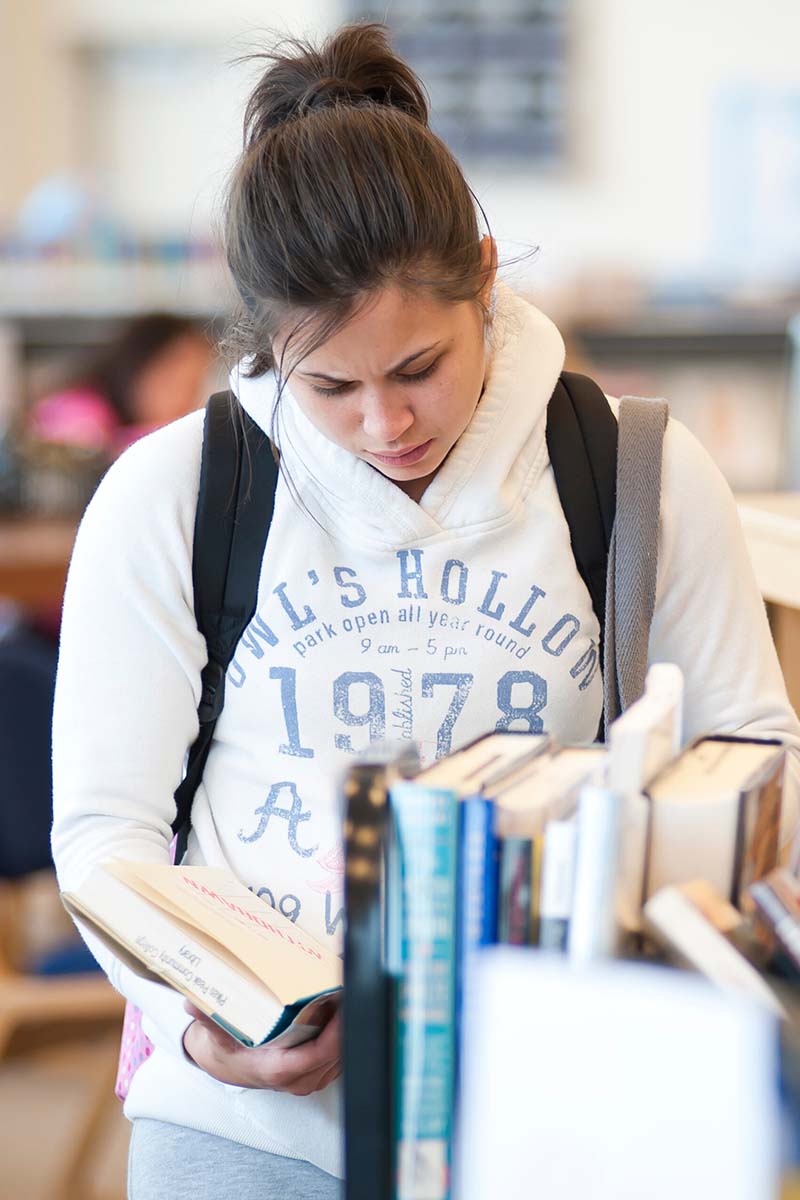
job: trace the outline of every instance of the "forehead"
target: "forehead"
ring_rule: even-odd
[[[457,333],[463,323],[465,304],[440,300],[425,289],[410,291],[391,285],[369,297],[346,323],[321,345],[302,359],[302,370],[354,375],[381,371],[423,348]]]

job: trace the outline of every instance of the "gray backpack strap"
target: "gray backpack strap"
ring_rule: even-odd
[[[649,638],[656,593],[663,439],[668,417],[668,406],[664,401],[625,397],[620,401],[616,515],[609,553],[607,580],[604,666],[605,730],[616,717],[643,694],[648,663]]]

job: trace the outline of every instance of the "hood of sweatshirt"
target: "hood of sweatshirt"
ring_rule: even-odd
[[[379,549],[479,532],[509,522],[548,464],[545,436],[546,408],[564,363],[564,343],[555,325],[542,313],[503,284],[498,283],[484,391],[471,420],[418,503],[368,463],[328,439],[305,417],[287,386],[279,407],[278,434],[283,461],[301,502],[331,534],[346,528],[349,543]],[[276,393],[274,374],[248,380],[242,373],[246,359],[231,372],[230,384],[248,414],[267,432],[270,428]]]

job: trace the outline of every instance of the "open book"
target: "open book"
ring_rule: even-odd
[[[224,871],[210,867],[160,865],[116,859],[95,868],[76,892],[61,894],[67,910],[88,926],[114,954],[140,976],[167,984],[180,992],[240,1042],[251,1047],[268,1042],[287,1047],[315,1037],[331,1015],[342,981],[341,959]]]

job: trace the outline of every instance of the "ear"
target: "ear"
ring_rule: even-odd
[[[497,247],[494,238],[487,234],[481,240],[480,246],[481,256],[481,272],[484,279],[480,294],[482,302],[487,309],[495,282],[498,262],[497,257]]]

